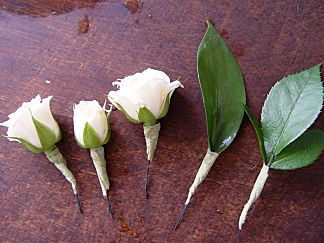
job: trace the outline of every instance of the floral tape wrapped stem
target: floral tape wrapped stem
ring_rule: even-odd
[[[250,195],[248,202],[245,204],[240,216],[239,221],[239,230],[241,230],[244,223],[246,219],[247,214],[251,206],[259,197],[261,193],[265,183],[268,177],[269,166],[268,166],[265,164],[263,164],[262,168],[256,180]]]
[[[197,173],[194,181],[189,190],[189,191],[186,202],[184,203],[187,205],[189,204],[190,200],[197,188],[206,177],[212,166],[217,158],[219,154],[215,152],[208,150],[205,156]]]
[[[77,195],[76,182],[76,180],[72,173],[68,168],[66,164],[66,161],[61,153],[57,147],[55,146],[53,150],[49,150],[43,151],[50,162],[54,163],[54,164],[58,170],[59,169],[64,176],[71,184],[74,194]]]
[[[104,157],[104,148],[102,147],[98,147],[100,148],[96,148],[90,149],[90,154],[98,176],[102,191],[104,197],[107,197],[107,192],[109,189],[110,185],[107,173],[106,166],[106,161]]]
[[[154,153],[157,145],[160,128],[160,123],[156,123],[158,124],[150,125],[143,125],[146,144],[147,159],[150,161],[153,159]]]
[[[188,207],[191,198],[195,192],[197,188],[207,176],[212,166],[219,155],[219,153],[213,152],[208,149],[206,154],[197,173],[194,181],[189,190],[188,196],[183,208],[175,225],[174,229],[175,231],[181,222]]]
[[[80,213],[82,213],[81,205],[78,196],[76,186],[76,181],[73,175],[66,165],[66,161],[55,144],[61,140],[61,132],[58,123],[54,118],[50,108],[50,102],[53,96],[50,96],[44,99],[41,99],[40,95],[38,95],[29,102],[25,102],[13,113],[9,115],[9,120],[6,121],[0,124],[8,128],[6,137],[11,141],[17,141],[25,146],[30,151],[37,154],[44,152],[49,160],[54,163],[54,164],[71,184],[72,188],[77,200],[77,203]]]

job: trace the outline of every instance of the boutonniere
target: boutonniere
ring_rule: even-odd
[[[111,110],[105,110],[105,104],[102,108],[99,104],[98,101],[95,100],[91,101],[81,101],[74,106],[74,117],[73,115],[74,131],[75,137],[77,142],[81,148],[90,149],[90,155],[93,161],[97,174],[101,188],[103,196],[108,202],[108,206],[109,214],[113,217],[108,193],[110,185],[106,169],[106,162],[104,154],[104,150],[103,145],[109,142],[111,132],[109,122],[109,117]]]
[[[29,150],[34,153],[40,153],[44,152],[49,161],[51,161],[61,172],[67,180],[71,183],[74,194],[76,197],[80,213],[83,213],[81,208],[77,190],[76,181],[72,173],[68,168],[66,164],[66,161],[55,144],[61,140],[61,134],[59,126],[53,117],[50,107],[50,102],[52,95],[42,100],[39,94],[29,102],[25,102],[13,113],[9,115],[9,120],[0,124],[8,128],[6,137],[11,141],[16,141],[24,145]]]
[[[208,136],[208,149],[196,175],[194,181],[189,189],[188,195],[182,210],[175,225],[174,230],[179,226],[189,205],[191,199],[199,185],[203,182],[220,153],[227,149],[233,141],[237,134],[243,118],[244,112],[242,105],[246,103],[246,99],[244,81],[240,68],[231,51],[222,38],[210,22],[207,22],[208,26],[207,30],[199,46],[197,54],[197,68],[199,81],[203,98],[206,117],[206,121]]]
[[[251,206],[260,196],[271,169],[282,170],[293,170],[308,166],[314,162],[319,156],[324,147],[324,132],[318,130],[306,131],[315,120],[321,111],[323,102],[323,85],[320,76],[320,64],[309,69],[286,77],[279,81],[273,86],[264,103],[262,110],[260,122],[246,105],[244,107],[245,111],[255,129],[259,144],[260,153],[263,161],[263,165],[253,187],[248,200],[244,206],[239,219],[238,226],[239,230],[241,230]]]
[[[159,119],[165,117],[168,111],[173,92],[179,87],[184,87],[178,80],[171,82],[169,77],[164,72],[151,69],[147,69],[141,73],[137,73],[112,83],[120,89],[116,91],[110,91],[108,95],[109,101],[117,108],[124,113],[128,120],[135,123],[143,123],[144,133],[147,149],[147,165],[145,185],[145,197],[148,197],[147,190],[148,192],[148,178],[149,170],[157,144],[160,127]]]

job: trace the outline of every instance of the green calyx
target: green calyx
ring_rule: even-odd
[[[57,140],[55,134],[52,130],[42,123],[38,121],[32,116],[32,119],[39,139],[42,146],[43,150],[47,150],[53,147],[59,140],[61,136],[57,137],[59,138]]]
[[[138,112],[138,116],[139,120],[145,124],[146,125],[152,125],[156,124],[157,120],[150,110],[149,109],[145,107],[141,107]]]
[[[89,149],[94,148],[100,147],[102,146],[102,142],[101,142],[99,137],[97,133],[89,123],[86,123],[83,132],[83,145],[79,144],[81,143],[79,141],[78,143],[81,147]]]

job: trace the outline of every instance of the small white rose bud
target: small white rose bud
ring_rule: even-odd
[[[54,119],[50,109],[50,102],[52,95],[42,100],[39,94],[38,95],[29,102],[25,102],[13,113],[9,115],[9,120],[2,123],[0,125],[8,127],[7,134],[7,138],[11,141],[17,141],[23,144],[28,149],[35,153],[39,153],[49,149],[59,142],[61,138],[61,133],[58,124]]]
[[[106,162],[104,154],[104,149],[102,146],[108,142],[110,137],[111,132],[109,122],[109,117],[111,110],[105,110],[105,104],[102,108],[99,104],[98,101],[95,100],[91,101],[80,101],[79,104],[74,106],[74,114],[73,118],[74,126],[74,131],[76,140],[80,147],[90,149],[90,155],[93,161],[97,174],[102,191],[104,197],[108,200],[109,212],[112,217],[112,211],[108,195],[108,191],[110,186],[106,168]]]
[[[77,199],[79,209],[82,214],[82,212],[76,186],[76,181],[72,173],[68,168],[66,164],[66,161],[55,144],[61,140],[61,132],[58,124],[54,119],[50,107],[50,102],[52,95],[42,100],[39,94],[29,102],[25,102],[13,113],[9,115],[9,120],[2,123],[0,125],[5,126],[8,128],[6,137],[11,141],[17,141],[24,145],[29,150],[35,153],[39,153],[44,152],[49,161],[51,161],[61,172],[64,176],[71,184],[74,193]]]
[[[81,147],[90,149],[100,147],[108,142],[110,135],[110,127],[108,121],[109,116],[105,115],[105,108],[99,105],[98,101],[95,100],[91,101],[80,101],[74,108],[74,114],[73,118],[74,128],[75,137],[78,143]],[[111,113],[108,111],[108,115]]]

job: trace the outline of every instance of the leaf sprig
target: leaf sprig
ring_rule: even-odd
[[[268,176],[268,169],[291,170],[301,168],[312,164],[319,156],[324,147],[324,132],[317,130],[309,131],[305,132],[315,120],[319,114],[321,110],[323,102],[323,86],[320,76],[320,64],[309,69],[286,77],[275,84],[268,95],[262,108],[261,121],[256,118],[247,106],[243,105],[245,111],[255,129],[259,144],[260,153],[264,164],[251,192],[249,201],[245,205],[239,220],[239,229],[241,230],[249,208],[257,199],[260,195],[264,184]]]

